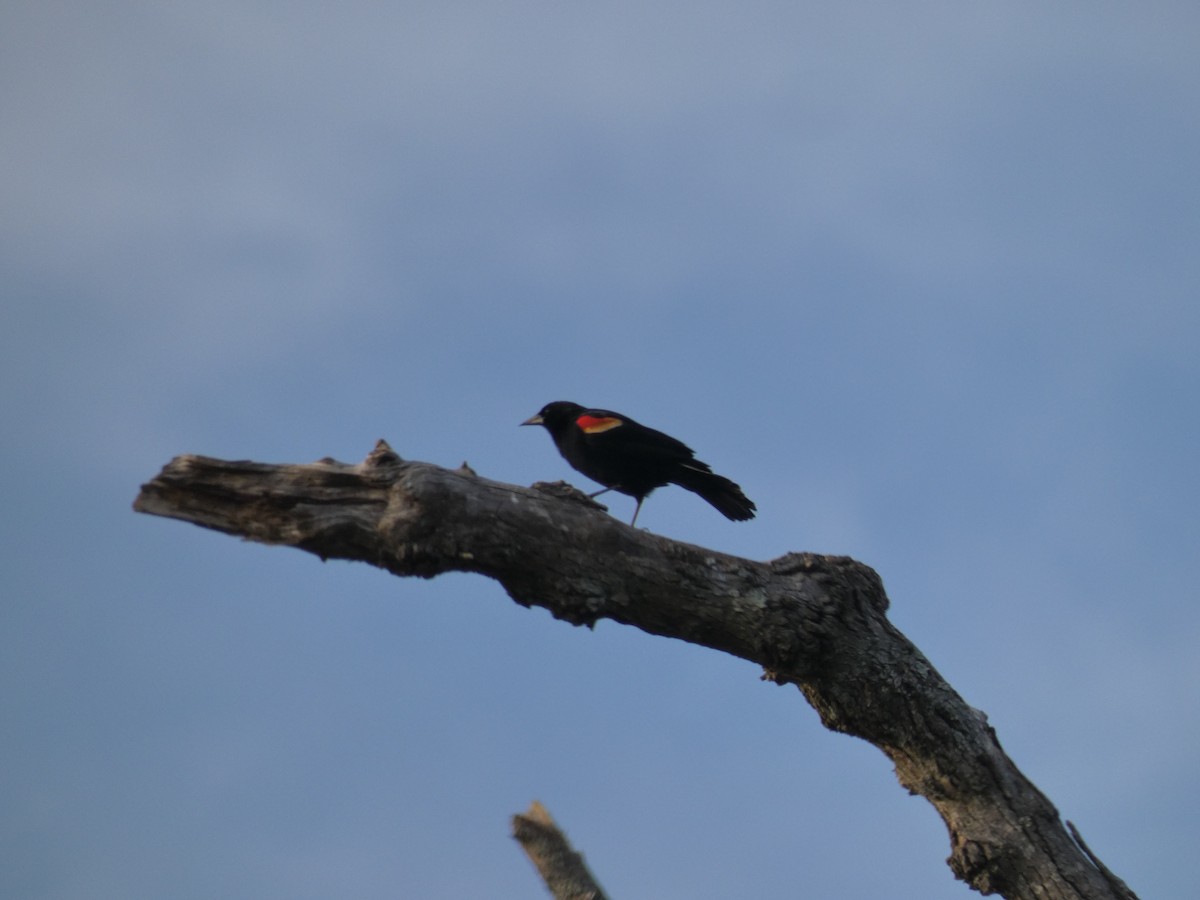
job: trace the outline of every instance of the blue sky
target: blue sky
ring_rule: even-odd
[[[943,863],[949,842],[931,806],[904,793],[876,748],[823,730],[797,691],[762,684],[752,665],[601,622],[593,633],[514,606],[496,584],[466,575],[416,582],[131,513],[136,488],[179,452],[273,461],[360,460],[382,436],[401,454],[520,484],[565,478],[589,487],[523,419],[554,398],[617,409],[682,438],[759,504],[755,522],[730,524],[686,491],[662,490],[647,502],[638,523],[658,533],[761,560],[798,550],[852,554],[882,573],[896,622],[972,705],[987,711],[1007,751],[1114,870],[1145,897],[1191,897],[1178,864],[1200,840],[1200,673],[1196,590],[1200,349],[1200,10],[1182,2],[1047,10],[1042,4],[734,4],[216,3],[15,3],[0,11],[0,359],[4,516],[0,557],[0,866],[11,895],[29,898],[254,898],[538,896],[540,886],[508,834],[508,817],[540,798],[570,833],[613,897],[966,897]]]

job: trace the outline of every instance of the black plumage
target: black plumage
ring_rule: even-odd
[[[699,495],[729,519],[739,521],[754,518],[756,507],[733,481],[712,472],[710,466],[696,459],[692,450],[679,440],[610,410],[589,408],[568,401],[557,401],[549,404],[521,425],[541,425],[547,429],[561,454],[573,468],[605,487],[591,496],[614,490],[635,498],[637,504],[631,525],[635,523],[644,499],[658,487],[673,483]]]

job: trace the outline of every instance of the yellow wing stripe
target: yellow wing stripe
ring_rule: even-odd
[[[577,418],[576,423],[581,430],[588,434],[595,434],[604,432],[621,426],[624,422],[620,419],[615,417],[596,417],[584,415]]]

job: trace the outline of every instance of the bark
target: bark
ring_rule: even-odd
[[[527,812],[513,816],[513,835],[534,864],[550,892],[558,900],[607,900],[605,895],[584,862],[582,855],[575,851],[543,805],[535,800]]]
[[[743,559],[633,529],[566,484],[516,487],[479,477],[465,465],[456,471],[401,459],[382,440],[364,462],[355,466],[327,459],[309,465],[276,465],[181,455],[143,488],[133,508],[268,543],[297,547],[322,557],[364,561],[402,576],[432,577],[447,571],[475,572],[496,579],[518,604],[546,608],[557,618],[588,627],[603,618],[733,654],[762,666],[765,680],[798,686],[828,728],[870,741],[892,759],[900,785],[930,801],[946,823],[952,848],[948,863],[956,876],[980,892],[1016,900],[1131,899],[1133,894],[1069,833],[1051,802],[1009,761],[985,715],[965,703],[887,617],[888,600],[876,571],[850,558],[795,552],[765,563]]]

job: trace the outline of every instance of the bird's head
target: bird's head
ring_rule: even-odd
[[[578,404],[567,401],[554,401],[544,406],[538,413],[521,423],[521,425],[542,425],[552,432],[558,428],[573,421],[584,408]]]

